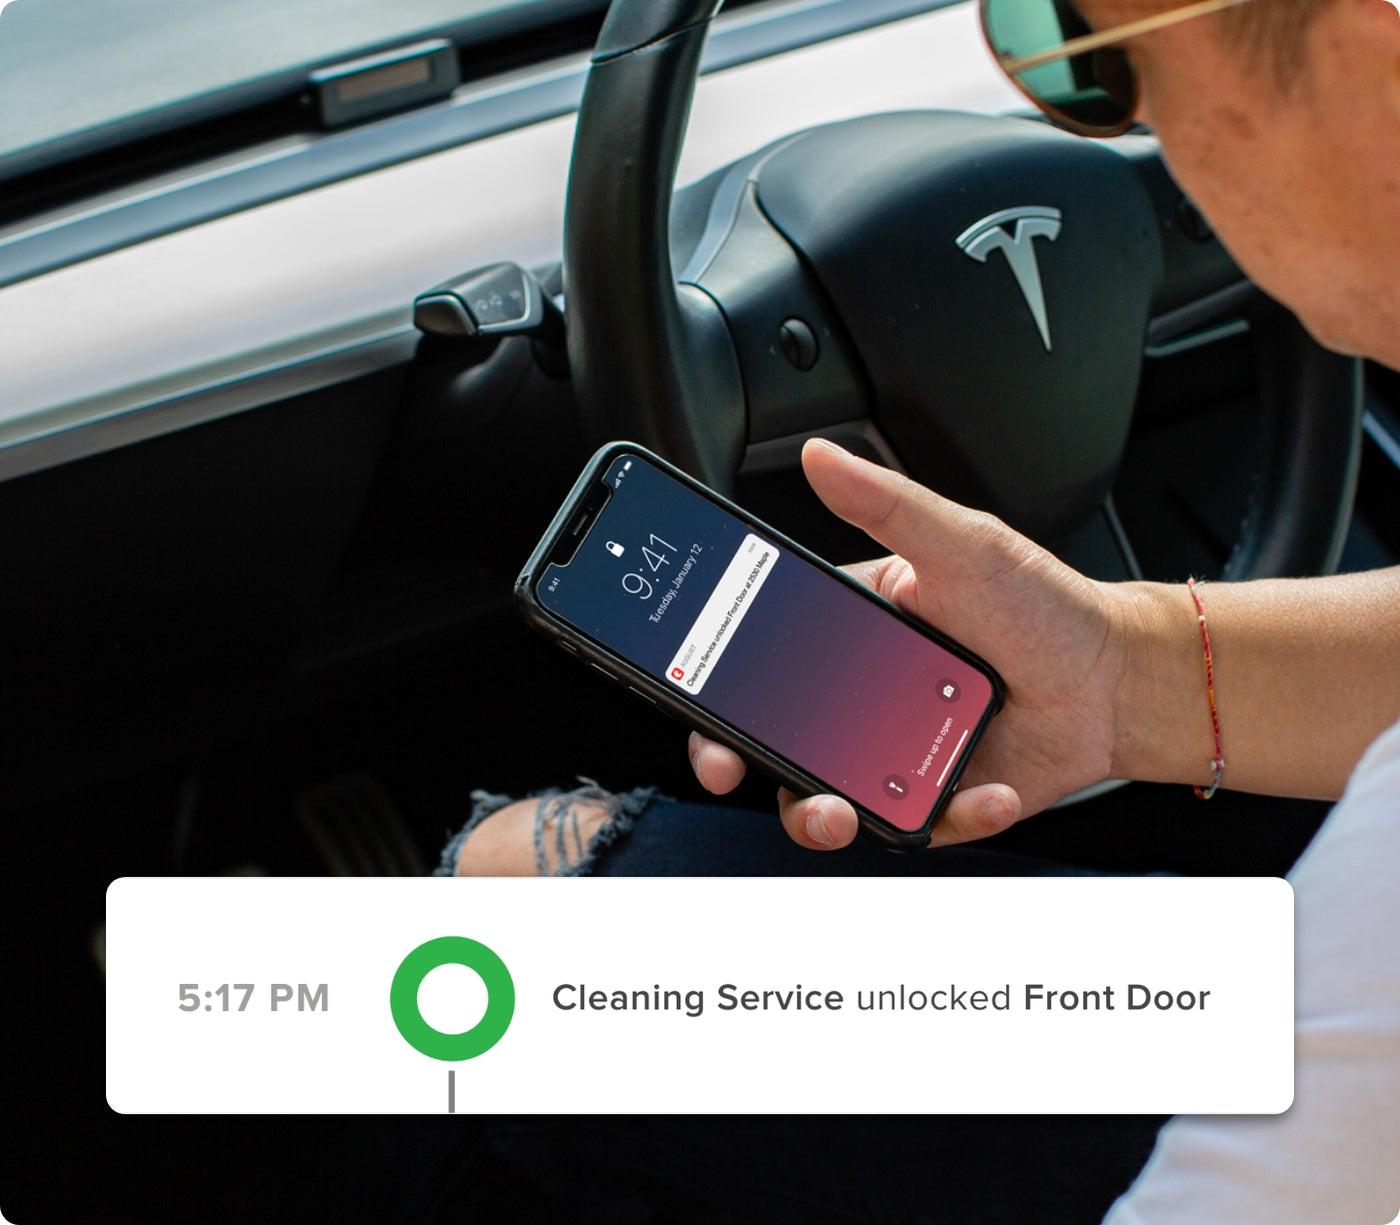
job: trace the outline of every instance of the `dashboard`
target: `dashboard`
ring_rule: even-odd
[[[414,351],[411,304],[415,294],[463,270],[505,258],[527,266],[559,260],[573,115],[523,122],[530,113],[576,107],[587,58],[580,56],[467,87],[433,113],[450,112],[458,132],[491,131],[514,96],[518,126],[317,187],[296,191],[298,159],[332,160],[309,142],[251,151],[235,160],[0,231],[0,284],[25,265],[73,261],[0,289],[0,387],[0,480],[406,362]],[[812,125],[879,111],[947,107],[992,114],[1024,108],[1024,102],[999,74],[980,37],[972,4],[780,1],[719,16],[691,119],[679,180],[689,182],[771,140]],[[419,114],[379,122],[349,135],[402,159],[422,138]],[[278,189],[293,194],[151,236],[184,206],[196,217]],[[130,246],[77,259],[126,233]],[[280,186],[245,181],[277,167]],[[885,14],[913,8],[931,10],[891,21]]]

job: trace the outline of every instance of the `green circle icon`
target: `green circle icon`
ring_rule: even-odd
[[[466,937],[444,936],[425,942],[408,954],[395,972],[390,991],[390,1005],[395,1025],[404,1039],[422,1054],[443,1061],[465,1061],[485,1053],[501,1039],[513,1018],[516,991],[509,970],[497,954],[486,945]],[[474,1027],[462,1033],[448,1034],[434,1028],[423,1019],[417,1001],[419,986],[431,971],[446,964],[460,964],[478,973],[488,990],[488,1004],[484,1015]]]

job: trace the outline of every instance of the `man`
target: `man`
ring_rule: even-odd
[[[819,441],[803,453],[808,480],[831,509],[895,552],[860,575],[883,595],[994,661],[1008,682],[1008,704],[988,733],[934,836],[937,845],[983,838],[1097,780],[1128,778],[1324,798],[1345,796],[1293,874],[1297,905],[1297,1094],[1294,1108],[1281,1118],[1178,1120],[1166,1128],[1146,1172],[1109,1215],[1109,1225],[1279,1225],[1283,1222],[1382,1225],[1400,1210],[1400,972],[1393,946],[1400,920],[1400,569],[1326,579],[1207,587],[1092,583],[992,518],[968,510]],[[1324,345],[1400,366],[1400,14],[1389,0],[1223,0],[1165,5],[1133,0],[1082,0],[1078,13],[1109,48],[1122,48],[1137,80],[1136,117],[1154,126],[1174,174],[1253,281],[1291,308]],[[481,823],[448,857],[460,873],[534,871],[530,806],[511,806]],[[811,849],[841,848],[856,836],[856,814],[841,798],[781,793],[779,813],[792,840]],[[585,794],[538,817],[568,825],[579,854],[615,839],[614,819],[630,802]],[[716,794],[731,791],[744,775],[743,761],[722,746],[692,735],[691,760],[700,782]],[[982,8],[1063,21],[1068,6],[993,0]],[[1020,85],[1053,114],[1054,100],[1035,95],[1031,74],[1002,56]],[[566,854],[562,837],[551,857],[535,849],[551,871]],[[1214,684],[1207,692],[1202,629]]]
[[[1144,1175],[1108,1216],[1108,1225],[1390,1222],[1400,1211],[1400,970],[1393,944],[1400,922],[1400,725],[1381,735],[1400,715],[1400,570],[1326,580],[1213,587],[1206,592],[1229,786],[1273,794],[1336,796],[1369,742],[1377,737],[1347,794],[1293,874],[1297,905],[1296,1105],[1280,1118],[1178,1120],[1165,1129]],[[1386,0],[1256,0],[1132,37],[1125,46],[1142,87],[1137,117],[1155,127],[1172,172],[1255,283],[1292,308],[1315,337],[1330,347],[1400,367],[1400,13]],[[1089,659],[1104,603],[1096,592],[1082,616],[1073,581],[1023,542],[990,528],[995,544],[966,559],[967,513],[891,475],[815,449],[807,458],[808,476],[831,508],[903,556],[869,567],[866,578],[883,593],[1000,662],[1017,638],[996,623],[1002,596],[1023,616],[1065,616],[1094,692],[1073,697],[1109,725],[1089,721],[1083,743],[1056,740],[1055,678],[1038,676],[1035,658],[1002,663],[1020,691],[974,763],[975,772],[940,827],[943,841],[980,837],[1040,808],[1094,775],[1200,783],[1214,758],[1188,592],[1132,584],[1115,592],[1129,604],[1108,613],[1100,652]],[[837,846],[855,836],[855,813],[840,799],[782,797],[783,825],[804,846]],[[718,792],[737,784],[743,765],[725,749],[696,738],[691,750],[698,778]],[[1082,15],[1099,32],[1175,7],[1116,0],[1082,0]],[[998,564],[1043,572],[1031,587],[1046,602],[1040,614],[994,573]],[[985,607],[965,597],[983,589],[990,593]]]

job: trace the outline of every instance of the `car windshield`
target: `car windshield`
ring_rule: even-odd
[[[402,45],[426,36],[447,35],[461,43],[524,34],[532,28],[603,10],[605,0],[221,0],[198,3],[175,0],[0,0],[0,178],[8,178],[142,136],[156,135],[196,116],[204,118],[247,108],[302,89],[308,71],[366,52]]]

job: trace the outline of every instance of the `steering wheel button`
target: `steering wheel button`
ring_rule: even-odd
[[[816,336],[810,326],[804,320],[794,317],[783,322],[779,331],[779,344],[784,355],[792,366],[803,372],[811,370],[818,360],[820,350]]]

